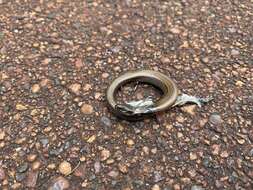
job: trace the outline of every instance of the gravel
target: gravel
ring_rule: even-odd
[[[14,1],[0,0],[0,171],[1,189],[47,189],[51,190],[68,189],[176,189],[252,189],[252,144],[253,140],[252,119],[252,104],[253,74],[252,54],[253,8],[251,0],[239,1],[184,0],[164,1],[160,0],[82,1],[53,0],[49,1]],[[137,122],[128,122],[117,118],[110,111],[104,98],[106,90],[114,78],[125,72],[139,69],[148,69],[160,71],[173,79],[181,91],[190,95],[202,97],[211,96],[215,99],[199,108],[191,104],[181,108],[174,108]],[[150,94],[159,97],[159,91],[147,85],[141,84],[133,91],[136,84],[124,86],[118,96],[118,100],[126,101],[140,99]],[[69,163],[59,171],[59,166],[64,161]]]
[[[17,169],[17,170],[19,173],[23,173],[23,172],[27,171],[28,167],[28,163],[26,162],[24,163],[22,163]]]
[[[222,123],[222,119],[220,115],[216,114],[212,114],[209,119],[210,123],[215,124],[213,125],[218,125]]]
[[[205,189],[200,186],[194,185],[191,187],[191,190],[203,190]]]
[[[111,127],[112,125],[112,124],[111,120],[107,117],[103,116],[102,118],[101,116],[100,122],[101,120],[101,125],[105,127]]]

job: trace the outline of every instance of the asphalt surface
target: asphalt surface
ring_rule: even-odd
[[[80,189],[105,190],[115,189],[119,190],[168,190],[234,189],[239,190],[252,189],[253,185],[253,57],[253,0],[204,0],[145,1],[141,0],[88,0],[84,1],[50,0],[27,1],[19,0],[0,0],[0,189],[38,189],[61,190],[65,189],[76,190]],[[116,118],[108,110],[104,97],[106,88],[114,78],[127,71],[143,68],[157,70],[170,76],[184,93],[205,97],[211,95],[215,99],[200,109],[193,105],[171,109],[152,118],[130,123]],[[135,97],[140,98],[146,96],[147,90],[139,90]],[[126,98],[133,97],[131,88],[126,88]]]

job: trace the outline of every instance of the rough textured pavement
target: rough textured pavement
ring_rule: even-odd
[[[121,190],[150,189],[154,190],[187,189],[193,190],[212,189],[252,189],[253,183],[253,89],[253,0],[171,0],[167,1],[151,0],[82,0],[40,0],[36,1],[22,0],[0,0],[0,177],[1,189],[44,189],[57,190],[66,189]],[[107,87],[114,78],[124,71],[146,68],[160,71],[173,78],[181,90],[189,94],[203,96],[211,95],[216,99],[201,109],[195,106],[188,106],[169,110],[145,121],[130,123],[116,119],[107,109],[104,99],[104,94]],[[141,91],[137,96],[142,97]]]

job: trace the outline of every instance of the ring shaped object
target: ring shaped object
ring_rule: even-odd
[[[139,70],[141,71],[136,71],[128,72],[120,76],[114,80],[108,88],[106,94],[106,98],[110,108],[115,115],[123,119],[130,120],[137,120],[141,119],[145,116],[159,112],[164,111],[171,107],[175,102],[177,98],[178,94],[178,90],[176,85],[170,78],[163,74],[159,72],[150,70]],[[149,111],[143,111],[136,113],[132,113],[130,114],[125,112],[120,109],[118,109],[118,105],[115,98],[116,93],[119,89],[119,88],[127,83],[132,82],[135,81],[146,83],[154,86],[162,91],[162,97],[152,105]]]

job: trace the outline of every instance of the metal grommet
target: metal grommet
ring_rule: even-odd
[[[178,94],[178,90],[176,85],[170,78],[163,74],[159,72],[150,70],[142,70],[136,71],[128,72],[120,76],[114,80],[108,88],[106,94],[106,98],[110,108],[115,115],[121,118],[128,120],[139,120],[145,116],[153,114],[159,112],[164,111],[172,106],[175,102],[177,98]],[[152,85],[157,88],[161,90],[163,94],[161,98],[156,102],[151,101],[153,100],[145,100],[141,102],[135,102],[135,104],[126,103],[124,104],[117,104],[115,97],[116,93],[122,85],[133,81],[137,81],[146,83]]]

